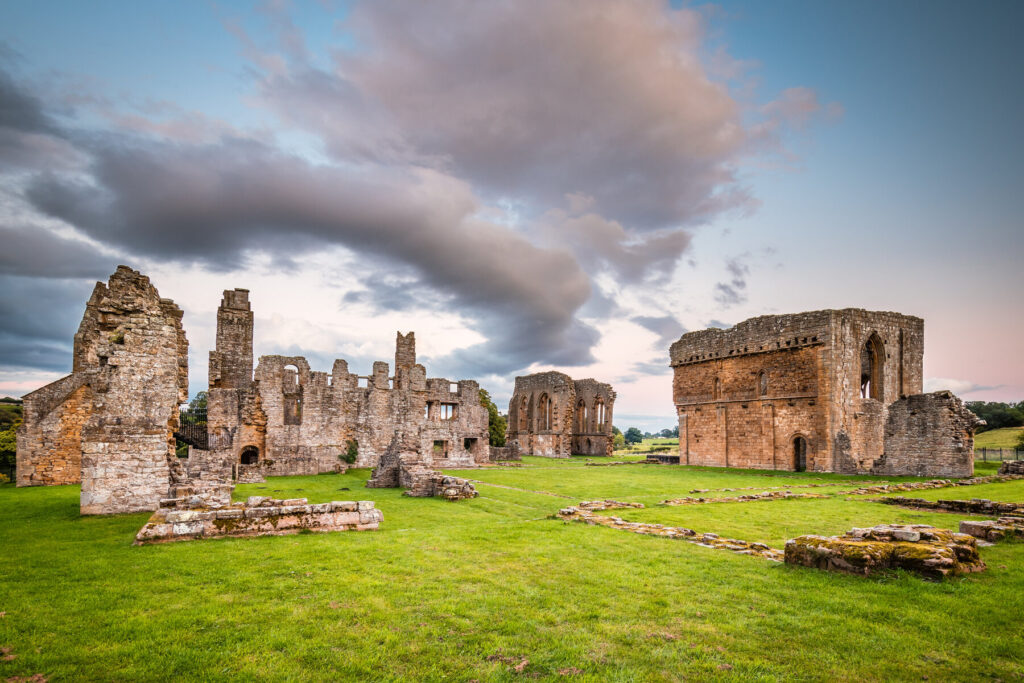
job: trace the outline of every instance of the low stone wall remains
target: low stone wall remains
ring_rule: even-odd
[[[382,512],[375,508],[373,501],[335,501],[310,505],[306,498],[279,500],[254,495],[244,503],[236,503],[218,508],[180,509],[161,507],[136,535],[135,545],[208,538],[295,534],[303,530],[314,532],[376,530],[383,519]]]
[[[879,525],[871,528],[855,528],[841,536],[826,537],[815,535],[805,535],[787,541],[785,551],[785,563],[860,575],[870,575],[893,569],[910,570],[933,580],[986,569],[977,551],[977,539],[970,535],[924,525]]]
[[[819,499],[828,497],[820,494],[802,493],[794,493],[790,491],[767,491],[761,493],[744,495],[732,497],[717,497],[713,498],[693,497],[687,497],[661,501],[662,505],[674,506],[700,504],[736,502],[746,502],[787,499],[805,499],[812,498]]]
[[[628,522],[617,517],[593,514],[597,511],[619,507],[644,507],[640,504],[621,503],[614,501],[593,501],[559,510],[558,517],[566,521],[577,521],[592,525],[598,525],[635,533],[682,540],[706,547],[728,550],[740,554],[757,556],[781,563],[784,553],[763,543],[753,543],[736,539],[722,538],[713,533],[700,533],[687,528],[635,522]],[[591,506],[586,509],[583,505]]]
[[[965,520],[960,522],[959,531],[964,534],[968,534],[985,542],[994,543],[1009,538],[1015,538],[1024,539],[1024,517],[1016,516],[1007,516],[992,520],[979,521]]]
[[[1008,474],[995,475],[954,480],[950,479],[935,479],[922,482],[908,482],[868,486],[840,493],[846,495],[868,495],[917,490],[936,489],[994,483],[1001,483],[1024,479],[1024,475]]]
[[[990,515],[1005,515],[1024,516],[1024,504],[1016,503],[1007,503],[982,499],[960,500],[944,500],[930,501],[918,498],[910,498],[898,496],[877,499],[875,502],[912,508],[937,510],[951,512]]]

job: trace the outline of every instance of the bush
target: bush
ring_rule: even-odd
[[[354,439],[348,441],[346,451],[338,456],[340,460],[349,464],[355,463],[358,455],[358,442]]]

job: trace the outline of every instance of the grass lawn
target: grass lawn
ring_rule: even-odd
[[[1024,431],[1024,427],[1008,427],[983,432],[976,434],[974,438],[974,446],[976,450],[982,448],[998,448],[1011,449],[1017,446],[1020,436]]]
[[[640,465],[588,467],[585,458],[555,460],[525,458],[523,467],[460,471],[479,482],[480,498],[456,503],[403,497],[398,490],[363,488],[367,470],[338,475],[272,478],[266,483],[239,486],[235,495],[374,500],[385,515],[380,531],[203,541],[139,547],[129,545],[148,514],[82,518],[78,514],[78,487],[0,488],[0,644],[17,658],[0,664],[0,679],[41,673],[50,680],[576,680],[599,681],[696,680],[1012,680],[1024,676],[1024,542],[982,548],[989,571],[937,584],[903,573],[867,579],[787,566],[686,543],[554,520],[551,513],[580,500],[606,497],[646,503],[647,509],[617,511],[623,518],[671,524],[774,545],[801,533],[838,533],[854,526],[901,521],[953,526],[962,516],[907,510],[844,497],[672,507],[657,505],[663,498],[687,496],[690,489],[790,486],[801,483],[836,483],[836,488],[796,490],[833,493],[867,477]],[[1024,487],[1011,483],[988,485],[984,497],[1019,500]],[[943,490],[950,497],[977,497],[967,488]]]

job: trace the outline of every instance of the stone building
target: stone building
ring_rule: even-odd
[[[616,395],[611,386],[592,379],[574,380],[563,373],[552,371],[517,377],[508,413],[508,442],[517,444],[521,453],[550,457],[566,458],[573,454],[609,456],[613,449],[612,426],[613,405]]]
[[[480,403],[478,383],[469,379],[454,382],[441,378],[427,378],[424,366],[416,363],[415,333],[397,334],[394,375],[385,361],[374,362],[371,376],[361,376],[350,372],[346,360],[334,360],[331,373],[312,371],[305,357],[263,356],[253,372],[253,318],[246,289],[226,290],[217,314],[216,349],[210,353],[210,385],[207,417],[211,451],[229,449],[228,459],[243,474],[255,471],[265,475],[296,475],[338,471],[346,466],[341,457],[351,451],[356,453],[355,467],[375,467],[397,432],[415,441],[426,467],[471,467],[488,461],[488,412]]]
[[[81,508],[83,514],[155,511],[162,500],[196,496],[227,504],[232,481],[240,476],[304,474],[337,471],[347,466],[339,456],[356,452],[355,466],[375,467],[397,434],[418,453],[420,463],[427,467],[471,467],[488,461],[488,410],[480,404],[478,383],[426,377],[425,367],[416,363],[414,334],[398,335],[393,377],[386,362],[376,362],[369,377],[350,373],[345,360],[335,360],[331,373],[313,371],[302,357],[264,356],[253,371],[253,316],[246,289],[225,290],[217,315],[216,346],[209,359],[209,389],[205,414],[184,413],[192,422],[182,421],[180,408],[188,398],[188,344],[181,324],[182,312],[171,300],[161,299],[148,278],[122,265],[106,284],[97,283],[75,339],[73,373],[24,397],[24,422],[17,433],[17,485],[22,486],[82,483]],[[187,460],[175,454],[179,438],[191,443]]]
[[[181,324],[182,312],[171,300],[161,298],[147,277],[125,266],[119,266],[107,284],[97,282],[74,340],[73,373],[24,396],[24,422],[17,433],[17,484],[21,486],[81,483],[81,510],[83,514],[153,510],[167,494],[176,462],[174,430],[178,427],[178,405],[188,397],[187,341]]]
[[[674,373],[673,396],[679,420],[681,464],[772,469],[929,476],[968,476],[973,473],[973,431],[980,422],[951,392],[922,393],[924,320],[898,313],[845,309],[752,318],[729,329],[710,329],[684,334],[669,350]]]

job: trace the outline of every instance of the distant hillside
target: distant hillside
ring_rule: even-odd
[[[983,432],[975,435],[974,444],[975,449],[984,448],[1014,448],[1016,445],[1021,433],[1024,432],[1024,427],[1007,427]]]

